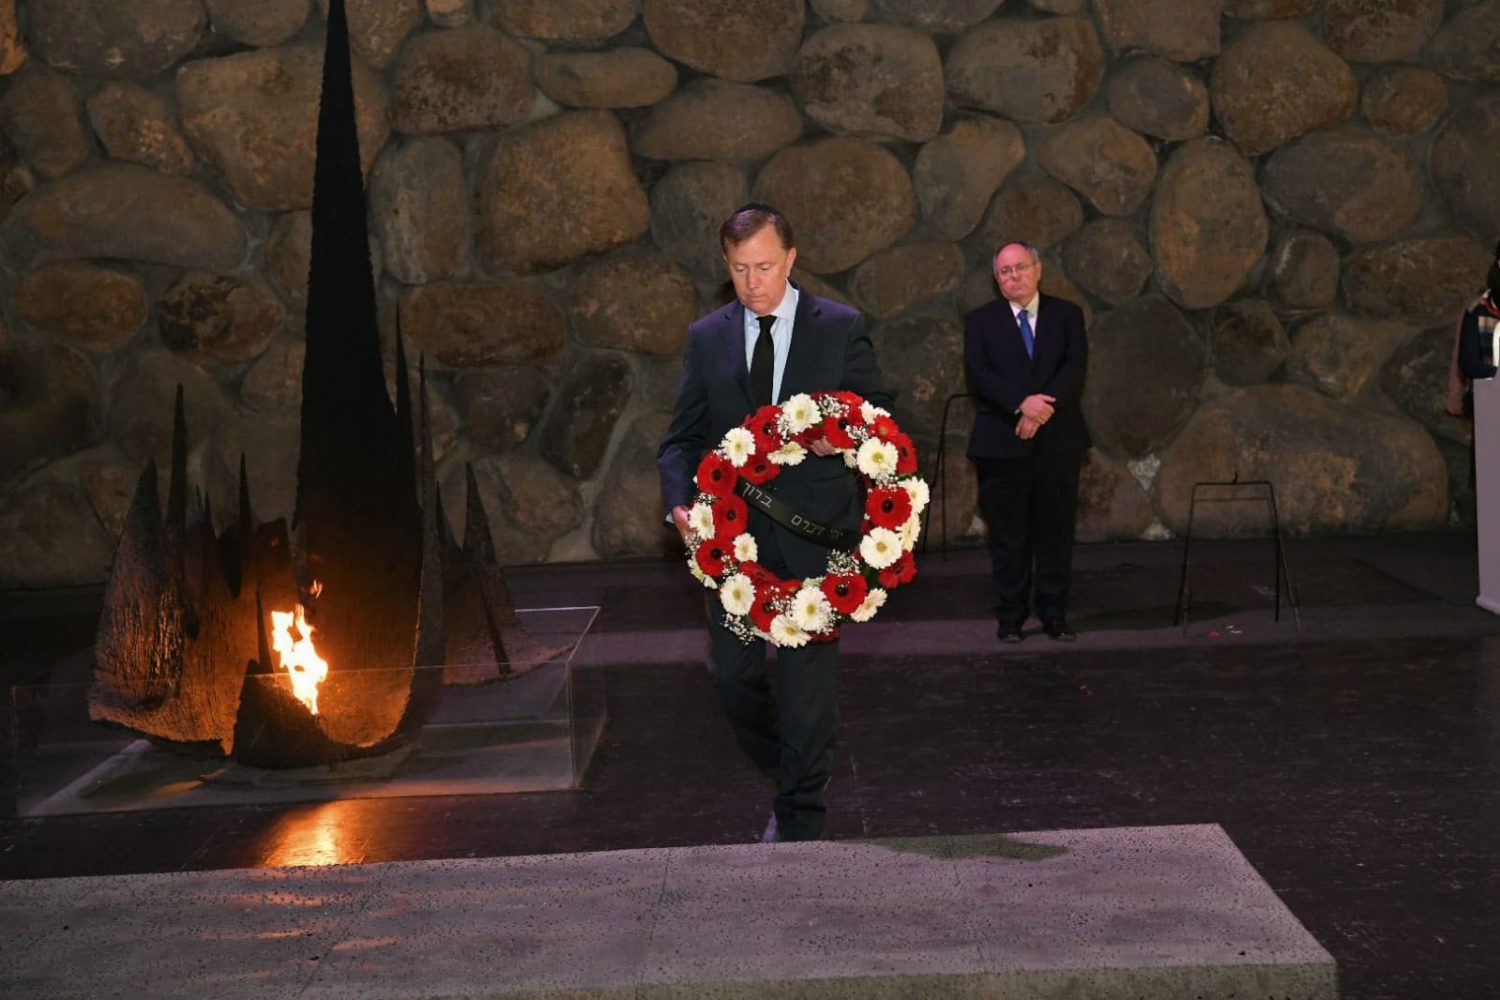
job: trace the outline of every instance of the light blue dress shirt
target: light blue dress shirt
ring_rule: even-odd
[[[774,349],[772,400],[778,404],[782,401],[782,388],[783,376],[793,332],[794,319],[799,297],[799,290],[788,281],[786,291],[780,303],[771,314],[777,317],[771,332]],[[755,345],[760,335],[760,327],[757,316],[747,308],[744,312],[744,331],[746,366],[747,372],[752,365]]]

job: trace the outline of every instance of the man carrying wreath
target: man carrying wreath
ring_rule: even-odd
[[[737,298],[691,324],[673,417],[658,454],[662,502],[671,521],[686,542],[689,536],[689,509],[697,492],[693,477],[705,453],[759,408],[801,393],[848,390],[881,407],[888,403],[863,316],[853,309],[812,295],[788,280],[797,254],[792,228],[778,210],[751,203],[734,212],[720,227],[720,244]],[[753,763],[776,784],[773,809],[763,840],[809,840],[821,837],[827,816],[822,793],[831,775],[836,727],[837,640],[778,648],[774,684],[767,671],[765,640],[737,636],[710,606],[708,631],[715,682],[737,739]],[[862,508],[855,477],[827,441],[817,441],[805,460],[784,469],[766,488],[802,521],[855,532],[860,528]],[[814,576],[824,570],[829,551],[751,505],[746,530],[755,542],[755,563],[782,578]]]

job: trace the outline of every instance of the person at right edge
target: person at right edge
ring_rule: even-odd
[[[1447,410],[1455,416],[1470,415],[1472,411],[1471,380],[1495,377],[1500,358],[1494,357],[1494,332],[1500,321],[1500,244],[1497,244],[1488,272],[1486,290],[1467,305],[1460,319],[1450,376]]]
[[[968,387],[975,396],[975,417],[967,452],[978,472],[980,513],[987,526],[989,551],[997,595],[997,638],[1006,643],[1020,642],[1032,603],[1045,633],[1055,640],[1072,641],[1076,635],[1066,621],[1080,469],[1083,454],[1091,442],[1080,404],[1087,359],[1084,316],[1074,302],[1039,293],[1043,264],[1034,248],[1014,241],[999,247],[992,266],[1002,297],[969,313],[965,318],[964,359]]]

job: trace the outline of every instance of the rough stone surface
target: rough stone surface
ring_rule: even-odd
[[[797,283],[799,287],[821,298],[828,299],[853,308],[858,308],[848,296],[842,293],[838,287],[817,277],[798,267],[794,267],[790,279]],[[721,303],[730,301],[734,294],[732,284],[726,277],[721,287],[722,292],[717,301]]]
[[[425,137],[385,151],[373,172],[370,187],[370,207],[386,270],[401,282],[416,284],[455,276],[467,261],[470,239],[469,195],[464,181],[462,155],[455,145],[443,138]]]
[[[1089,13],[1091,0],[1028,0],[1028,6],[1036,10],[1049,13],[1067,15],[1080,15]]]
[[[1215,311],[1210,341],[1210,351],[1214,373],[1225,384],[1233,386],[1253,385],[1267,381],[1281,369],[1290,353],[1291,343],[1284,327],[1269,304],[1260,300],[1245,300],[1226,304]]]
[[[311,216],[309,211],[292,211],[279,216],[272,225],[262,249],[266,276],[286,304],[298,312],[305,308],[311,255]],[[382,257],[378,239],[371,235],[369,250],[373,277],[378,284],[382,271]]]
[[[79,114],[80,96],[69,78],[39,65],[33,65],[11,77],[0,97],[0,125],[18,153],[37,173],[47,178],[58,177],[75,169],[89,156],[90,148]]]
[[[416,349],[426,354],[429,363],[449,369],[500,364],[517,364],[548,360],[563,349],[566,323],[562,311],[534,286],[518,281],[490,284],[438,282],[414,288],[402,296],[400,308],[404,334]]]
[[[1226,300],[1243,283],[1264,252],[1268,236],[1268,225],[1251,165],[1227,143],[1211,138],[1200,138],[1178,147],[1162,170],[1150,211],[1150,240],[1159,286],[1185,309],[1205,308]]]
[[[1443,19],[1443,0],[1326,0],[1323,12],[1322,31],[1323,39],[1333,51],[1348,59],[1358,62],[1390,62],[1412,55],[1420,50],[1438,29]]]
[[[877,324],[872,331],[872,341],[883,370],[902,373],[892,412],[904,432],[920,439],[935,440],[941,425],[942,411],[948,395],[965,391],[962,325],[945,314],[912,314]]]
[[[15,72],[27,63],[29,54],[22,40],[15,9],[16,0],[0,0],[0,76],[8,75]]]
[[[891,248],[872,255],[855,272],[849,287],[851,292],[867,314],[874,317],[892,316],[922,302],[959,287],[964,271],[964,255],[959,247],[951,243],[925,242]]]
[[[658,478],[655,461],[657,449],[667,430],[668,416],[658,413],[646,413],[634,420],[624,433],[604,479],[596,509],[592,535],[595,550],[604,558],[635,556],[666,556],[682,549],[674,533],[664,529],[661,516]]]
[[[1269,255],[1269,273],[1271,289],[1279,303],[1291,310],[1323,309],[1332,305],[1337,297],[1339,285],[1340,263],[1338,251],[1327,237],[1310,231],[1293,231],[1280,238]]]
[[[1392,350],[1407,334],[1406,328],[1396,324],[1363,319],[1339,314],[1323,314],[1305,323],[1293,333],[1292,352],[1288,362],[1289,373],[1331,397],[1346,401],[1356,398],[1375,375]]]
[[[39,482],[0,501],[0,589],[67,587],[98,583],[107,578],[113,549],[81,491],[60,481]]]
[[[98,377],[87,358],[56,343],[0,347],[0,429],[0,483],[41,466],[46,462],[78,450],[90,443],[97,435],[100,406]]]
[[[648,49],[637,47],[624,47],[602,52],[552,52],[539,57],[536,66],[537,85],[548,97],[562,105],[583,108],[643,107],[659,102],[673,91],[677,82],[677,71],[671,63]]]
[[[1044,258],[1044,266],[1040,286],[1042,293],[1073,302],[1079,306],[1083,312],[1086,328],[1092,328],[1094,321],[1094,314],[1092,306],[1082,291],[1069,276],[1061,261],[1051,258]]]
[[[1038,249],[1044,249],[1064,238],[1081,226],[1084,218],[1082,205],[1069,188],[1044,173],[1012,173],[993,202],[980,230],[980,242],[990,256],[1002,243],[1016,241],[1029,244]]]
[[[62,262],[45,266],[29,273],[18,286],[12,299],[12,306],[17,316],[33,327],[73,339],[82,346],[101,351],[112,351],[126,344],[139,330],[147,315],[150,300],[140,282],[132,275],[83,262]]]
[[[1430,128],[1440,120],[1447,108],[1448,98],[1446,86],[1441,76],[1426,67],[1402,65],[1385,70],[1367,84],[1362,92],[1360,109],[1373,128],[1382,133],[1400,137],[1418,134]]]
[[[87,99],[88,116],[96,134],[110,157],[146,165],[169,174],[184,175],[191,173],[194,164],[193,153],[180,127],[176,110],[171,101],[165,96],[124,81],[113,81],[104,85]]]
[[[615,36],[630,26],[640,12],[640,0],[501,0],[495,7],[494,21],[512,35],[549,41],[583,45],[596,44]]]
[[[459,27],[472,21],[474,0],[424,0],[428,18],[437,26],[446,28]]]
[[[538,452],[560,470],[579,479],[589,479],[599,469],[610,442],[616,423],[628,405],[632,388],[631,370],[625,359],[617,354],[585,354],[564,377],[557,390],[555,399],[539,431]]]
[[[1412,222],[1421,208],[1423,184],[1421,175],[1410,155],[1393,143],[1356,126],[1346,125],[1309,135],[1271,155],[1264,169],[1261,185],[1267,202],[1297,222],[1361,243],[1392,238]]]
[[[1087,104],[1103,77],[1105,53],[1091,22],[1081,17],[1057,17],[1036,21],[992,20],[979,25],[964,33],[954,44],[944,65],[949,98],[959,106],[991,111],[1022,123],[1047,123],[1063,121]]]
[[[1252,24],[1233,39],[1215,62],[1209,83],[1213,109],[1225,134],[1247,157],[1265,153],[1296,137],[1343,120],[1354,111],[1359,87],[1350,66],[1298,24],[1273,21]]]
[[[1135,457],[1147,454],[1170,440],[1193,413],[1207,367],[1206,349],[1187,320],[1169,300],[1156,293],[1130,301],[1104,316],[1090,333],[1089,373],[1082,402],[1095,443],[1117,456]]]
[[[294,37],[306,21],[311,8],[311,0],[204,0],[214,31],[236,41],[255,47],[266,47],[278,45]]]
[[[527,455],[498,455],[474,462],[475,479],[487,512],[499,562],[505,566],[545,561],[554,542],[583,523],[585,511],[576,481],[560,473],[541,458]],[[461,465],[448,474],[442,485],[444,504],[450,521],[461,533],[464,522],[465,483]]]
[[[298,460],[300,455],[300,418],[296,415],[233,414],[220,425],[207,443],[204,486],[214,510],[228,512],[238,511],[240,459],[244,456],[254,518],[258,523],[280,518],[291,519],[295,511]]]
[[[1470,418],[1453,416],[1446,411],[1448,375],[1452,357],[1454,333],[1450,323],[1421,332],[1405,341],[1385,360],[1380,372],[1380,386],[1388,397],[1437,437],[1467,446],[1472,444],[1474,436],[1473,422]]]
[[[639,155],[654,159],[752,160],[766,156],[801,136],[804,123],[795,103],[788,97],[768,89],[710,79],[702,79],[686,85],[652,109],[632,127],[631,145]]]
[[[724,280],[726,272],[717,232],[722,223],[735,209],[749,200],[749,186],[744,170],[734,165],[702,161],[690,161],[673,166],[654,186],[651,193],[651,232],[653,241],[700,281]]]
[[[890,136],[920,143],[935,136],[942,125],[944,97],[943,66],[936,45],[929,35],[910,28],[883,24],[843,24],[827,27],[812,35],[799,50],[791,74],[791,90],[808,116],[832,132],[865,136]]]
[[[1185,531],[1190,488],[1197,481],[1273,479],[1282,531],[1292,534],[1359,533],[1440,528],[1448,517],[1447,475],[1443,459],[1426,430],[1409,419],[1345,407],[1302,386],[1259,386],[1208,402],[1175,442],[1157,477],[1156,491],[1159,514],[1168,527],[1177,532]],[[1228,504],[1217,533],[1265,532],[1266,516],[1262,504]]]
[[[53,68],[101,78],[149,77],[170,67],[194,49],[208,22],[201,0],[140,0],[126,4],[115,0],[48,0],[28,5],[29,26],[27,34],[38,54]]]
[[[581,273],[573,289],[571,315],[573,327],[582,342],[591,346],[679,357],[686,342],[686,327],[700,314],[698,295],[690,277],[670,259],[654,251],[624,250],[602,259]]]
[[[949,131],[925,144],[918,153],[913,170],[914,187],[926,233],[937,239],[958,240],[968,234],[979,222],[991,198],[1013,169],[1021,163],[1025,155],[1024,137],[1013,123],[986,118],[957,121]]]
[[[985,20],[1002,6],[1003,0],[870,0],[874,19],[899,22],[928,32],[955,33]]]
[[[79,481],[93,511],[111,543],[118,542],[142,470],[117,461],[95,460],[81,463],[79,470]]]
[[[1464,305],[1482,286],[1485,274],[1494,258],[1488,249],[1466,236],[1451,233],[1399,241],[1358,249],[1347,258],[1344,269],[1345,292],[1350,309],[1370,316],[1425,321],[1454,320]]]
[[[1107,80],[1106,89],[1109,112],[1128,129],[1170,141],[1182,141],[1202,135],[1207,129],[1210,116],[1210,104],[1208,88],[1199,76],[1189,68],[1159,57],[1147,55],[1127,60],[1113,68]]]
[[[176,83],[184,130],[197,152],[214,167],[237,202],[247,207],[272,210],[310,207],[311,201],[322,62],[321,48],[297,47],[254,51],[192,62],[178,73]],[[353,74],[361,158],[367,173],[388,136],[385,93],[379,81],[356,61]]]
[[[1495,50],[1494,39],[1500,36],[1500,0],[1489,0],[1458,12],[1439,30],[1428,47],[1426,54],[1431,66],[1446,77],[1461,80],[1491,81],[1500,80],[1500,51]]]
[[[549,270],[584,256],[623,245],[645,232],[650,225],[649,202],[630,160],[624,131],[613,115],[605,111],[576,111],[539,123],[505,137],[486,158],[479,186],[480,247],[492,265],[520,272]]]
[[[1150,498],[1125,464],[1113,461],[1095,449],[1090,449],[1081,470],[1078,493],[1077,540],[1086,543],[1137,539],[1149,528],[1154,516]]]
[[[827,138],[784,149],[762,168],[754,187],[755,200],[778,206],[798,226],[798,263],[813,273],[831,273],[844,270],[899,239],[915,220],[915,197],[907,171],[890,151],[870,143],[848,138]]]
[[[305,357],[305,340],[300,336],[287,336],[273,340],[246,373],[240,385],[240,399],[247,408],[254,412],[295,416],[300,414],[302,379]]]
[[[351,48],[358,58],[373,68],[382,69],[389,64],[408,35],[422,23],[423,11],[422,0],[346,0],[346,12]],[[318,0],[319,6],[326,17],[329,0]]]
[[[1299,18],[1311,12],[1317,5],[1318,0],[1227,0],[1224,6],[1224,14],[1232,18],[1247,20]]]
[[[206,440],[232,409],[217,384],[202,368],[162,348],[133,353],[112,390],[107,420],[109,435],[132,460],[141,461],[153,456],[161,468],[170,457],[175,395],[179,382],[183,387],[188,433],[192,442]]]
[[[810,6],[817,15],[827,22],[856,22],[864,19],[868,9],[868,0],[810,0]]]
[[[1500,93],[1490,92],[1482,94],[1451,115],[1434,140],[1429,159],[1429,171],[1456,224],[1484,242],[1494,240],[1500,231],[1500,158],[1493,154],[1500,145]]]
[[[0,230],[6,262],[18,270],[49,260],[98,257],[145,261],[183,267],[204,267],[226,271],[236,268],[244,254],[246,235],[237,216],[196,183],[129,163],[86,168],[38,189],[14,205]]]
[[[1134,212],[1144,201],[1156,176],[1157,160],[1150,144],[1105,114],[1073,120],[1053,132],[1041,143],[1037,157],[1039,164],[1056,178],[1086,197],[1099,211],[1107,215],[1125,215]]]
[[[1094,7],[1107,45],[1115,52],[1139,49],[1182,62],[1192,62],[1219,54],[1220,47],[1220,18],[1224,0],[1095,0]]]
[[[461,27],[418,35],[406,45],[396,71],[391,100],[392,123],[398,131],[426,134],[508,126],[527,119],[534,97],[531,79],[531,55],[524,47],[501,32],[482,24],[469,24]]]
[[[1122,219],[1098,219],[1083,226],[1065,239],[1061,247],[1061,258],[1067,270],[1086,290],[1113,305],[1121,304],[1138,295],[1153,270],[1150,255],[1136,238],[1133,225]]]
[[[478,444],[502,453],[515,450],[526,441],[537,426],[551,396],[551,388],[545,376],[538,369],[518,367],[460,372],[454,380],[454,388],[470,437]]]
[[[285,314],[282,306],[270,287],[239,277],[192,270],[181,277],[164,294],[157,308],[157,322],[162,345],[187,359],[200,364],[225,364],[247,360],[258,355],[281,326]]]
[[[644,24],[655,47],[663,54],[694,69],[735,82],[748,83],[787,73],[802,36],[805,18],[804,0],[769,0],[751,5],[731,0],[644,0]]]

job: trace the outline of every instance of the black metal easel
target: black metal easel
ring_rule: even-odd
[[[1211,502],[1233,502],[1258,501],[1267,503],[1269,508],[1275,561],[1275,601],[1274,620],[1280,622],[1282,584],[1285,580],[1288,603],[1293,613],[1297,628],[1301,630],[1300,611],[1287,566],[1273,484],[1268,480],[1239,481],[1237,473],[1230,481],[1201,481],[1194,484],[1191,490],[1174,624],[1180,624],[1185,632],[1187,627],[1190,597],[1189,574],[1194,519],[1200,490],[1249,488],[1263,490],[1262,495],[1234,496],[1207,499]]]

